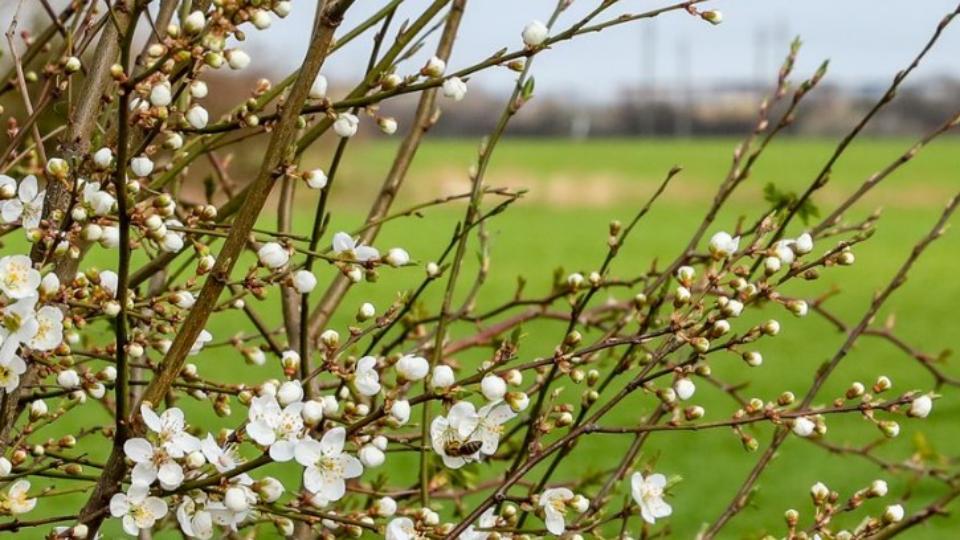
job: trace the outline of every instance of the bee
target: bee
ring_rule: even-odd
[[[479,451],[483,443],[477,440],[463,443],[456,440],[451,440],[446,443],[444,447],[445,452],[448,456],[455,457],[464,457],[472,455]]]

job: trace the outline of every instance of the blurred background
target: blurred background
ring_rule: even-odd
[[[530,297],[549,292],[554,272],[595,271],[605,255],[609,220],[628,221],[674,164],[684,169],[638,229],[611,270],[613,277],[635,276],[656,261],[672,260],[699,224],[729,166],[733,150],[754,124],[758,104],[773,86],[780,63],[796,35],[804,42],[792,80],[807,79],[826,58],[831,64],[825,80],[803,103],[793,126],[771,146],[715,225],[731,231],[741,218],[750,222],[770,208],[767,185],[787,194],[802,192],[823,166],[842,137],[880,97],[896,72],[908,65],[955,3],[947,0],[803,0],[721,0],[704,5],[724,12],[719,27],[680,12],[583,36],[536,56],[536,97],[516,116],[487,173],[486,185],[529,189],[526,197],[489,225],[491,273],[478,300],[479,311],[510,300],[522,275]],[[809,486],[820,480],[846,497],[878,477],[887,480],[911,513],[944,494],[942,483],[907,471],[917,465],[949,467],[955,463],[960,435],[958,391],[949,385],[928,421],[904,420],[901,438],[886,442],[872,425],[857,417],[831,419],[827,447],[791,438],[764,477],[750,507],[734,520],[723,538],[759,538],[765,533],[783,535],[782,511],[796,507],[810,521]],[[915,242],[930,228],[946,200],[960,188],[957,138],[947,134],[922,151],[847,214],[852,223],[882,210],[876,236],[855,249],[855,266],[829,269],[814,283],[792,283],[786,293],[815,299],[828,294],[826,305],[843,324],[856,323],[876,290],[885,285]],[[933,246],[876,321],[925,355],[912,357],[884,340],[864,337],[821,394],[824,405],[857,380],[869,386],[880,373],[894,380],[894,392],[933,388],[935,382],[920,362],[930,362],[956,377],[960,372],[948,359],[957,337],[956,311],[960,282],[955,278],[960,239],[954,231]],[[829,184],[814,198],[823,215],[960,108],[960,24],[950,28],[898,94],[836,164]],[[512,89],[515,73],[502,69],[474,75],[464,101],[439,100],[442,116],[419,151],[395,209],[470,189],[467,171]],[[640,461],[685,478],[673,495],[674,515],[666,524],[676,538],[691,538],[724,508],[755,460],[730,431],[652,437]],[[816,369],[843,342],[844,333],[821,317],[798,318],[769,306],[743,324],[773,317],[782,321],[783,334],[758,346],[766,359],[763,368],[750,369],[734,354],[714,364],[715,379],[742,387],[745,396],[773,400],[784,390],[804,394]],[[216,117],[247,97],[261,76],[277,82],[296,68],[303,55],[315,2],[294,0],[294,12],[265,31],[248,30],[242,46],[253,59],[244,72],[222,70],[205,76],[212,89],[204,103]],[[388,170],[417,98],[394,99],[379,111],[399,119],[399,134],[387,138],[366,116],[348,148],[332,189],[330,231],[351,230],[363,221],[372,195]],[[548,18],[553,0],[470,0],[448,71],[471,65],[501,48],[521,46],[520,31],[529,20]],[[404,246],[420,264],[438,256],[464,211],[455,203],[394,222],[377,238],[378,247]],[[423,269],[413,266],[354,288],[331,327],[344,330],[361,301],[387,307],[398,291],[419,283]],[[341,51],[323,67],[334,99],[344,96],[361,78],[373,38],[370,32]],[[218,354],[219,348],[194,358],[203,373],[250,384],[280,374],[278,366],[243,366],[240,353]],[[577,448],[558,480],[606,468],[627,444],[626,438],[586,439]],[[265,145],[263,137],[219,152],[237,183],[254,175]],[[523,360],[550,354],[562,329],[550,321],[524,326]],[[738,405],[709,381],[698,381],[697,403],[707,407],[707,421],[729,418]],[[953,538],[960,522],[950,516],[911,531],[907,538]],[[220,343],[249,324],[243,316],[226,313],[208,327]],[[335,138],[329,133],[304,158],[304,167],[329,167]],[[205,402],[182,403],[199,425],[236,425],[235,419],[216,419]],[[316,193],[299,191],[295,230],[309,230]],[[397,452],[389,471],[398,482],[413,480],[414,457]],[[24,1],[20,30],[42,28],[47,22],[36,2]],[[341,27],[346,31],[384,4],[370,0],[358,2]],[[576,0],[557,25],[563,29],[598,4],[596,0]],[[665,2],[621,0],[609,16],[661,7]],[[646,396],[610,423],[635,423],[654,401]],[[436,36],[398,70],[406,75],[419,69],[436,44]],[[269,324],[280,323],[277,298],[251,302]],[[404,1],[392,29],[427,5],[425,0]],[[6,28],[18,2],[0,1],[0,28]],[[456,359],[468,367],[484,359],[490,350],[477,350]],[[115,254],[94,251],[92,260],[102,268],[111,268]],[[296,486],[296,472],[278,467],[269,471]],[[432,290],[424,298],[425,309],[436,310],[441,296]],[[749,430],[765,446],[771,433],[766,425]],[[855,451],[875,443],[879,464]],[[189,171],[197,186],[210,171],[199,165]],[[474,244],[464,275],[478,275]],[[319,269],[320,288],[334,276],[333,268]],[[12,93],[3,102],[9,116],[19,109]],[[853,528],[863,514],[842,516],[841,524]],[[872,512],[893,501],[870,501],[863,509]],[[276,226],[272,210],[264,214],[264,227]],[[582,389],[570,382],[567,396],[574,400]],[[789,233],[798,234],[809,224],[798,221]],[[460,337],[476,329],[464,326],[453,331]],[[47,129],[64,119],[46,118]]]

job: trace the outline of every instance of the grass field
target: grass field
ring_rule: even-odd
[[[492,273],[479,298],[480,309],[509,300],[519,274],[526,278],[530,295],[546,293],[555,267],[588,272],[597,268],[605,253],[606,227],[610,219],[628,220],[673,164],[685,169],[641,225],[612,269],[612,276],[634,275],[648,268],[653,259],[670,260],[694,230],[728,168],[735,140],[663,141],[627,140],[572,142],[507,139],[493,161],[487,184],[529,188],[528,196],[490,224]],[[855,266],[831,269],[811,285],[791,285],[790,293],[807,295],[837,287],[842,293],[827,304],[845,321],[855,323],[876,290],[886,284],[913,244],[930,228],[945,200],[959,188],[957,165],[958,142],[949,138],[930,147],[871,194],[849,216],[860,219],[881,206],[885,209],[874,239],[857,249]],[[859,457],[839,458],[797,438],[790,438],[762,478],[752,505],[730,524],[722,538],[758,538],[766,532],[781,536],[784,510],[797,507],[807,525],[812,515],[808,489],[821,480],[845,498],[877,477],[886,479],[896,494],[909,484],[911,497],[903,504],[909,512],[938,497],[945,488],[935,482],[892,475]],[[667,522],[676,538],[689,538],[721,512],[756,459],[742,449],[736,437],[725,429],[693,434],[653,435],[641,461],[655,461],[657,471],[685,478],[674,490],[672,516]],[[933,246],[877,320],[896,314],[896,334],[929,354],[952,348],[957,337],[956,304],[960,297],[960,283],[955,278],[960,239],[954,231]],[[845,337],[816,316],[798,320],[780,310],[768,311],[784,325],[781,335],[758,346],[766,359],[762,368],[749,369],[733,355],[715,360],[713,373],[729,383],[750,382],[744,394],[769,400],[786,390],[804,394],[818,365],[834,352]],[[742,214],[751,220],[765,208],[761,188],[772,181],[785,190],[800,190],[813,178],[834,147],[832,141],[786,140],[771,148],[715,227],[731,230]],[[824,404],[857,379],[869,385],[879,373],[890,376],[896,391],[931,388],[932,379],[916,362],[880,340],[864,337],[820,394]],[[395,148],[394,144],[359,142],[348,150],[343,170],[333,189],[333,230],[350,230],[364,217],[363,194],[377,186]],[[422,148],[397,207],[466,189],[466,172],[476,152],[476,142],[434,142]],[[902,435],[879,451],[892,459],[903,459],[921,447],[925,458],[952,460],[960,437],[960,394],[948,388],[928,421],[902,420]],[[381,236],[377,247],[403,246],[420,262],[437,257],[464,209],[458,204],[396,221]],[[873,140],[856,143],[835,169],[831,183],[816,200],[824,211],[909,147],[908,140]],[[421,269],[384,272],[379,282],[354,288],[333,328],[343,329],[361,300],[385,307],[397,292],[419,281]],[[593,436],[582,441],[557,479],[614,466],[628,442],[627,437]],[[238,355],[221,348],[195,357],[201,372],[234,381],[256,382],[279,370],[245,366]],[[869,443],[879,433],[860,418],[830,418],[827,440],[837,445]],[[527,326],[520,360],[549,355],[563,330],[552,322]],[[707,420],[726,419],[736,408],[734,402],[701,382],[695,402],[707,408]],[[960,527],[957,518],[941,518],[909,533],[906,538],[943,538]],[[629,425],[651,410],[653,400],[643,397],[610,418],[609,424]],[[392,453],[387,467],[392,478],[411,480],[416,458]],[[217,340],[225,339],[245,325],[242,318],[220,315],[209,328]],[[79,504],[79,494],[42,502],[36,515],[63,513],[59,509]],[[182,404],[198,425],[216,422],[208,406],[185,400]],[[74,430],[98,420],[89,406],[69,414]],[[276,295],[256,307],[273,323],[279,321]],[[298,467],[269,468],[296,489]],[[314,201],[306,199],[296,225],[305,228]],[[852,529],[863,514],[843,516],[839,523]],[[771,433],[764,427],[753,430],[764,447]],[[113,254],[96,253],[98,265],[108,267]],[[440,301],[437,289],[424,300],[434,310]],[[470,256],[464,279],[472,279],[476,259]],[[320,269],[320,289],[335,270]],[[489,351],[479,351],[462,359],[468,364]],[[108,539],[120,534],[116,522],[107,529]],[[233,425],[246,410],[235,404]],[[876,510],[882,503],[870,501],[864,508]],[[960,374],[947,363],[947,372]]]

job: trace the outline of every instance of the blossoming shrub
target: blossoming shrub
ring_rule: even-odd
[[[533,96],[532,61],[564,40],[672,12],[719,25],[722,16],[691,1],[626,15],[607,14],[616,1],[597,2],[581,19],[565,20],[572,1],[560,1],[548,21],[527,23],[516,45],[457,71],[447,68],[467,0],[435,0],[394,30],[399,0],[389,2],[352,29],[338,30],[353,1],[321,0],[302,67],[282,82],[259,80],[247,99],[216,119],[205,108],[216,103],[202,79],[216,69],[244,70],[252,58],[240,48],[245,34],[303,7],[276,0],[114,2],[74,1],[38,39],[9,42],[15,67],[3,92],[19,96],[24,114],[10,119],[0,178],[2,234],[12,239],[0,257],[0,449],[0,531],[37,531],[48,538],[92,538],[112,519],[130,536],[170,530],[191,538],[255,536],[424,538],[647,537],[669,533],[674,490],[695,488],[643,456],[644,442],[672,431],[732,430],[746,451],[759,453],[750,472],[720,516],[704,515],[701,538],[714,538],[749,502],[755,483],[787,438],[823,442],[832,415],[860,415],[886,437],[897,437],[903,418],[931,415],[937,395],[929,389],[897,391],[884,375],[870,386],[854,381],[842,396],[819,392],[862,335],[880,335],[915,357],[940,385],[951,380],[908,343],[872,325],[873,318],[947,222],[958,201],[954,198],[857,323],[846,326],[819,303],[791,294],[791,285],[855,263],[854,247],[869,238],[876,219],[848,222],[847,209],[933,139],[956,125],[957,115],[870,179],[819,221],[811,197],[828,182],[833,164],[925,55],[927,46],[848,136],[802,195],[768,192],[770,204],[734,223],[717,218],[769,143],[790,124],[798,105],[825,75],[825,65],[799,84],[790,80],[798,45],[791,50],[752,132],[736,149],[730,169],[695,234],[670,262],[619,276],[611,268],[633,231],[678,173],[674,168],[628,223],[610,222],[606,257],[592,270],[557,276],[546,296],[531,296],[522,287],[487,313],[474,308],[488,272],[485,225],[519,199],[521,192],[485,185],[484,173],[509,122]],[[517,84],[470,174],[471,191],[392,212],[391,207],[420,143],[443,109],[467,98],[470,75],[492,67],[517,71]],[[753,368],[764,363],[755,345],[781,332],[777,319],[752,322],[748,314],[773,306],[794,317],[824,316],[847,332],[845,344],[815,374],[806,394],[751,398],[712,376],[711,365],[731,353]],[[905,509],[881,478],[850,495],[813,485],[813,515],[788,509],[784,533],[791,538],[891,537],[931,517],[959,493],[953,481],[947,498],[926,507]],[[404,139],[364,224],[355,231],[332,231],[330,190],[350,138],[372,126]],[[463,220],[436,253],[415,254],[376,242],[379,230],[393,219],[457,200],[466,202]],[[346,291],[419,266],[423,280],[385,307],[364,301],[347,328],[332,323]],[[373,35],[369,66],[345,97],[331,97],[321,65],[344,44]],[[604,474],[560,481],[553,476],[562,463],[575,459],[580,438],[626,436],[633,440],[623,454],[601,456]],[[262,141],[260,171],[238,190],[218,153],[252,137]],[[419,95],[418,111],[407,127],[381,114],[378,104],[404,94]],[[329,169],[302,169],[300,157],[327,131],[337,142]],[[711,415],[695,400],[702,381],[719,385],[731,398],[730,410]],[[556,346],[550,351],[524,351],[522,324],[540,320]],[[247,323],[227,340],[206,328],[224,316]],[[410,67],[412,57],[437,27],[436,51],[421,67]],[[312,227],[302,231],[290,226],[300,200],[313,206]],[[70,413],[89,419],[77,432],[49,437]],[[761,445],[748,428],[758,423],[775,426],[773,441]],[[81,491],[87,501],[77,508],[58,508],[55,498]],[[479,275],[465,276],[472,246],[480,246]],[[298,481],[284,483],[264,472],[267,466],[293,472]],[[884,477],[898,468],[872,455],[870,446],[855,453],[877,461]],[[881,512],[860,512],[865,499],[889,497]],[[266,304],[283,313],[278,329],[260,311]],[[232,380],[218,380],[211,364],[231,365]],[[221,417],[217,423],[189,413],[207,407]],[[194,167],[207,159],[214,165],[208,181]],[[634,422],[620,425],[610,418],[627,408]],[[922,473],[944,479],[953,474],[920,465]],[[423,301],[427,289],[439,291],[439,306]],[[416,471],[400,471],[392,464],[403,457]],[[403,486],[384,470],[417,479]],[[134,38],[137,28],[150,28],[145,44]],[[461,361],[468,350],[483,357],[479,363]],[[110,261],[109,268],[95,268],[93,258]],[[263,225],[275,213],[277,227]]]

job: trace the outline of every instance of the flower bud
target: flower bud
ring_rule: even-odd
[[[750,351],[743,353],[742,358],[749,366],[753,367],[757,367],[761,365],[763,361],[761,353],[754,351]]]
[[[383,517],[389,517],[395,514],[397,510],[397,503],[393,498],[386,496],[375,501],[371,509],[376,515]]]
[[[798,436],[806,438],[811,436],[815,432],[816,424],[806,417],[798,417],[793,421],[792,430]]]
[[[411,412],[411,407],[408,400],[398,400],[393,403],[390,408],[390,414],[400,425],[407,423],[409,420]]]
[[[255,483],[253,489],[265,503],[272,503],[277,501],[284,493],[284,486],[280,481],[273,477],[267,476]]]
[[[684,416],[686,420],[690,421],[702,418],[706,412],[702,406],[692,406],[684,409]]]
[[[279,244],[275,242],[266,242],[258,251],[258,258],[260,263],[270,269],[277,269],[286,265],[289,260],[289,253]]]
[[[102,147],[94,153],[93,160],[96,167],[102,170],[108,169],[112,163],[113,159],[113,154],[110,148],[106,147]]]
[[[200,99],[205,98],[208,94],[208,87],[206,83],[200,80],[196,80],[190,83],[189,90],[191,97],[196,99]]]
[[[207,126],[209,119],[209,115],[206,109],[199,105],[194,105],[186,113],[185,117],[190,126],[196,129],[202,129]]]
[[[151,104],[156,107],[167,107],[172,101],[172,94],[170,85],[166,81],[155,84],[151,89],[149,99]]]
[[[443,81],[441,88],[444,97],[449,98],[456,102],[462,101],[464,98],[468,90],[467,83],[458,77],[454,76]]]
[[[905,513],[903,507],[898,504],[894,504],[886,507],[882,516],[883,521],[888,524],[900,522],[904,517]]]
[[[355,318],[359,322],[363,322],[370,319],[374,317],[376,313],[375,307],[370,303],[363,303],[359,308]]]
[[[397,130],[398,126],[397,122],[394,118],[390,117],[382,117],[377,120],[378,125],[381,131],[385,134],[390,135],[394,134]]]
[[[923,395],[914,399],[911,403],[908,413],[909,416],[920,418],[926,418],[932,410],[933,403],[932,398],[928,395]]]
[[[325,76],[321,74],[318,74],[311,86],[309,93],[309,99],[320,100],[325,98],[327,94],[328,82]]]
[[[493,374],[486,374],[481,381],[481,392],[488,401],[497,401],[503,398],[507,390],[506,381],[500,376]]]
[[[780,331],[780,325],[778,321],[774,320],[769,320],[762,325],[761,330],[764,334],[771,336],[776,336]]]
[[[523,392],[509,392],[505,394],[504,399],[513,411],[517,413],[524,411],[529,405],[529,396]]]
[[[29,414],[31,420],[36,420],[42,418],[48,414],[48,407],[44,401],[40,399],[31,402],[30,410]]]
[[[886,495],[888,491],[888,484],[883,480],[879,479],[873,481],[870,486],[867,493],[869,497],[882,497]]]
[[[426,64],[421,70],[421,72],[424,76],[433,78],[442,76],[446,67],[446,63],[441,59],[435,56],[433,56],[428,60]]]
[[[309,187],[312,189],[319,190],[324,188],[328,182],[328,177],[322,169],[313,169],[304,174],[304,179]]]
[[[390,265],[396,267],[406,266],[410,260],[409,254],[403,248],[391,248],[387,253],[384,259],[385,262]]]
[[[329,329],[320,334],[320,341],[327,347],[332,349],[336,348],[339,344],[339,334],[335,330]]]
[[[884,435],[889,438],[896,438],[900,432],[900,428],[899,424],[895,421],[889,420],[891,421],[881,421],[878,425]]]
[[[525,45],[531,48],[539,46],[545,42],[548,36],[549,31],[546,25],[538,20],[533,20],[525,26],[521,34],[522,39]]]
[[[430,369],[429,364],[426,359],[418,356],[406,355],[397,360],[396,368],[399,374],[405,379],[409,381],[416,381],[422,379],[426,376]]]
[[[69,174],[70,168],[68,163],[64,160],[60,158],[50,158],[46,165],[46,172],[52,176],[59,178],[64,178]]]
[[[287,381],[282,384],[279,389],[277,395],[279,403],[284,406],[300,401],[303,397],[304,393],[301,383],[298,381]]]
[[[681,400],[687,400],[694,395],[696,388],[695,384],[688,378],[684,377],[676,380],[674,384],[674,389],[678,398]]]
[[[808,312],[808,306],[806,302],[802,300],[792,300],[787,303],[787,308],[795,315],[799,317],[805,316]]]
[[[332,126],[337,135],[343,138],[348,138],[353,136],[358,132],[359,121],[358,117],[350,113],[340,113]]]
[[[182,25],[185,32],[189,34],[196,34],[202,31],[206,24],[206,18],[202,11],[197,10],[190,13],[183,22]]]
[[[371,444],[362,446],[358,453],[358,456],[362,464],[367,468],[373,468],[381,466],[385,461],[385,455],[383,451]]]
[[[728,257],[736,252],[739,248],[739,237],[734,238],[728,233],[721,231],[714,234],[709,241],[708,248],[715,259],[722,259]]]
[[[451,367],[443,364],[434,367],[431,379],[431,386],[436,389],[446,388],[454,384],[455,380],[455,375]]]
[[[66,369],[57,374],[57,381],[59,385],[65,388],[75,388],[79,386],[81,381],[77,372],[72,369]]]
[[[811,491],[811,496],[815,504],[822,504],[830,495],[830,491],[828,487],[821,482],[818,482],[812,486]]]
[[[305,294],[310,292],[315,288],[317,281],[316,277],[309,271],[305,270],[299,270],[293,274],[292,281],[295,289],[298,293]]]
[[[207,462],[202,452],[198,451],[193,451],[186,456],[186,463],[189,468],[193,469],[197,469],[203,466]]]
[[[701,13],[701,18],[706,21],[713,25],[720,25],[723,19],[721,11],[716,10],[708,10]]]
[[[64,60],[64,68],[67,73],[75,73],[79,71],[82,67],[80,59],[74,56],[70,56]]]

